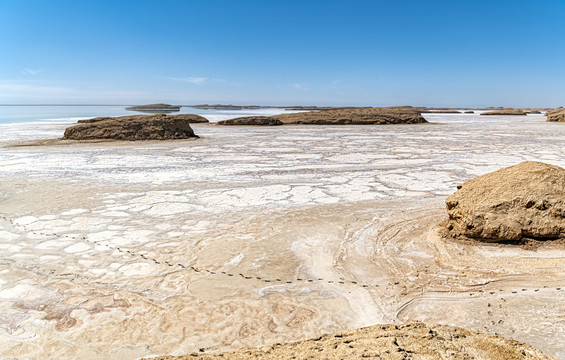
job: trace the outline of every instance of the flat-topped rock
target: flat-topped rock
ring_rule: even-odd
[[[518,109],[514,109],[510,110],[504,110],[494,111],[484,112],[480,114],[483,115],[520,115],[524,116],[527,115],[526,112],[523,111]]]
[[[399,124],[411,124],[428,123],[417,110],[410,108],[352,108],[350,109],[338,109],[319,111],[314,111],[277,115],[272,117],[279,120],[284,124],[306,124],[329,125],[343,125],[347,124],[370,125]]]
[[[162,140],[194,138],[198,137],[190,126],[190,120],[185,117],[179,115],[175,116],[170,116],[163,114],[155,115],[144,115],[109,118],[96,118],[83,121],[76,125],[70,127],[65,130],[63,139],[72,140],[91,140],[102,139],[125,140]]]
[[[180,110],[180,106],[161,103],[157,103],[155,104],[139,105],[128,107],[126,107],[126,110],[139,111],[162,111],[160,110],[167,111],[178,111]]]
[[[472,111],[465,111],[464,114],[473,114],[476,112]]]
[[[276,126],[284,124],[279,120],[275,118],[266,116],[249,116],[247,117],[242,117],[231,119],[220,121],[216,124],[221,125],[242,125],[263,126]]]
[[[260,359],[278,360],[295,359],[359,359],[364,358],[387,359],[428,359],[433,360],[448,359],[462,359],[493,360],[498,359],[551,360],[551,357],[527,344],[497,336],[491,336],[478,332],[445,325],[428,326],[422,323],[408,323],[400,325],[378,325],[331,335],[323,335],[317,338],[298,342],[266,346],[259,348],[247,348],[225,353],[207,354],[197,353],[181,356],[164,356],[151,358],[156,360],[191,359],[211,360],[220,359],[241,360]]]
[[[509,167],[471,179],[459,186],[457,191],[446,199],[446,205],[449,218],[445,224],[450,236],[469,238],[484,241],[507,242],[518,242],[529,239],[542,240],[565,238],[565,169],[540,162],[524,162],[517,165]]]
[[[172,115],[158,114],[153,115],[131,115],[116,117],[98,117],[89,119],[79,120],[78,122],[79,124],[86,123],[90,123],[103,121],[110,120],[123,121],[121,122],[153,119],[162,118],[188,121],[190,123],[205,123],[209,122],[207,119],[199,115],[193,114],[180,114]]]

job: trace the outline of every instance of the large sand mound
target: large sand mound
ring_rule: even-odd
[[[170,116],[162,114],[155,115],[144,115],[117,117],[114,118],[110,117],[97,118],[81,121],[76,125],[66,129],[64,135],[64,139],[73,140],[86,140],[103,139],[126,140],[157,140],[184,139],[197,137],[189,124],[192,122],[201,122],[198,115],[180,115]]]
[[[447,198],[446,203],[449,218],[446,225],[451,235],[455,237],[461,236],[488,241],[508,241],[513,242],[525,239],[543,240],[565,238],[565,169],[538,162],[524,162],[470,180],[459,186],[459,190]]]
[[[526,344],[496,336],[490,336],[477,332],[450,326],[430,326],[420,323],[409,323],[400,326],[390,325],[374,326],[332,335],[325,335],[318,338],[300,342],[275,345],[252,349],[241,349],[230,353],[208,354],[193,354],[177,357],[169,356],[153,358],[162,360],[199,358],[204,360],[221,359],[239,360],[244,359],[357,359],[365,358],[382,359],[487,359],[491,360],[528,359],[553,359],[538,350]]]

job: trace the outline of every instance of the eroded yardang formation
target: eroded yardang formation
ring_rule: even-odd
[[[170,116],[163,114],[157,114],[155,115],[143,115],[116,117],[103,117],[79,121],[79,124],[66,129],[64,135],[64,139],[73,140],[88,140],[103,139],[126,140],[155,140],[184,139],[198,137],[190,126],[190,122],[207,122],[207,120],[197,115],[186,114],[180,115]]]
[[[272,117],[264,116],[251,116],[247,117],[242,117],[220,121],[219,120],[218,125],[246,125],[273,126],[282,125],[283,123],[279,120]]]
[[[408,107],[398,107],[396,108],[342,108],[336,109],[285,114],[277,115],[269,117],[246,117],[223,121],[219,122],[220,125],[271,125],[294,124],[336,125],[374,125],[397,124],[410,124],[427,123],[418,110]]]
[[[565,169],[539,162],[524,162],[470,180],[457,187],[460,189],[446,199],[446,204],[449,217],[446,225],[451,235],[455,237],[463,236],[469,238],[490,241],[514,242],[526,239],[543,240],[565,238]]]
[[[497,336],[490,336],[477,332],[450,326],[428,326],[422,323],[409,323],[402,325],[386,325],[374,326],[332,335],[325,335],[318,338],[300,342],[284,344],[279,344],[253,349],[241,349],[230,353],[210,354],[192,354],[178,357],[172,356],[158,357],[153,359],[166,360],[192,359],[196,358],[205,360],[222,359],[240,360],[255,359],[356,359],[360,358],[415,359],[494,359],[553,359],[527,344]]]
[[[481,115],[519,115],[523,116],[527,115],[526,112],[523,111],[518,109],[508,109],[506,110],[495,111],[485,112],[481,113]]]
[[[277,115],[273,117],[279,120],[284,124],[306,124],[329,125],[354,124],[365,125],[378,124],[376,125],[393,124],[410,124],[427,123],[418,110],[411,108],[407,108],[400,107],[398,108],[361,108],[341,109],[295,113]]]

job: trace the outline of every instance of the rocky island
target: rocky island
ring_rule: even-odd
[[[445,225],[451,237],[461,237],[490,242],[502,242],[521,243],[531,240],[565,239],[565,191],[563,187],[565,183],[565,169],[539,162],[524,162],[519,164],[477,177],[458,186],[458,190],[446,199],[446,206],[449,217]]]
[[[173,115],[157,114],[155,115],[142,115],[115,117],[102,117],[84,120],[80,120],[77,125],[72,126],[66,129],[63,138],[65,140],[97,140],[101,139],[124,140],[161,140],[178,139],[197,138],[189,123],[202,122],[209,122],[204,118],[197,115],[187,114]]]
[[[262,117],[260,122],[266,122],[272,120],[274,125],[277,120],[283,124],[303,124],[326,125],[374,125],[397,124],[414,124],[427,123],[418,110],[411,108],[397,107],[399,108],[349,108],[314,111],[277,115],[269,117]],[[254,123],[257,117],[243,117],[231,122],[221,122],[220,125],[259,125]]]
[[[140,105],[128,107],[127,106],[126,110],[146,112],[173,112],[180,111],[180,106],[161,103],[158,103],[154,104]]]
[[[524,116],[528,115],[524,111],[517,109],[508,109],[506,110],[493,111],[485,112],[481,113],[481,115],[520,115]]]

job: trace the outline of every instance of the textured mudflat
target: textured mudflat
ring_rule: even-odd
[[[564,166],[565,126],[546,122],[544,115],[511,118],[426,114],[429,120],[447,125],[405,126],[337,126],[222,127],[203,124],[191,125],[201,137],[198,141],[87,143],[59,146],[10,147],[0,148],[0,249],[0,350],[3,358],[133,359],[155,355],[224,352],[241,348],[303,340],[375,324],[398,324],[416,320],[458,326],[524,342],[564,360],[565,315],[565,251],[559,246],[545,243],[535,251],[510,246],[469,244],[443,239],[435,232],[436,225],[446,218],[445,199],[463,181],[529,159]],[[28,128],[10,130],[14,139],[39,138]],[[47,129],[53,138],[61,136],[64,126]]]

